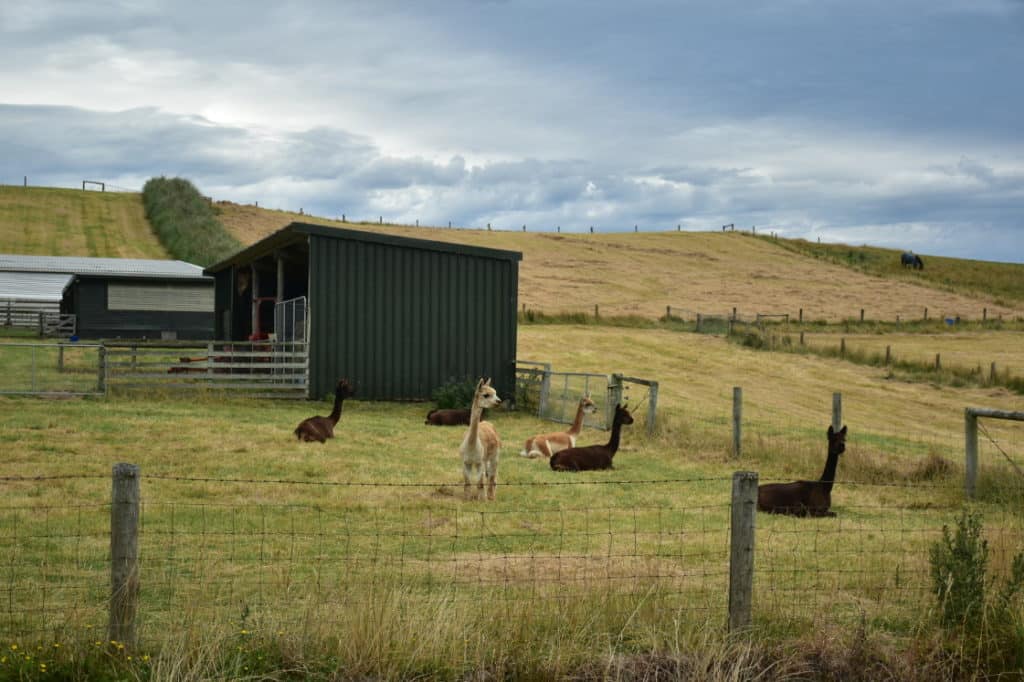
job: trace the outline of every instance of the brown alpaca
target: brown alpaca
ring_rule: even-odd
[[[430,425],[446,426],[459,425],[466,425],[470,424],[471,412],[469,409],[435,409],[428,412],[424,423]]]
[[[471,409],[471,417],[469,427],[460,446],[459,451],[463,464],[464,492],[466,499],[472,499],[471,490],[471,482],[475,479],[478,490],[477,497],[482,497],[484,492],[484,478],[487,483],[486,497],[491,500],[495,499],[497,469],[500,452],[500,440],[496,431],[491,423],[480,420],[484,409],[499,405],[501,401],[488,379],[481,378],[477,384]]]
[[[816,481],[801,480],[789,483],[777,483],[760,485],[758,489],[758,502],[757,507],[759,511],[798,516],[836,516],[831,510],[831,492],[834,482],[839,457],[845,450],[846,425],[836,433],[830,425],[827,432],[828,440],[828,453],[825,467],[820,480]]]
[[[621,405],[616,405],[610,440],[607,444],[571,448],[555,453],[548,462],[553,470],[564,471],[574,471],[608,469],[613,469],[613,459],[619,447],[621,430],[621,426],[632,424],[634,420],[626,407]]]
[[[534,436],[526,440],[524,449],[519,453],[521,457],[533,458],[550,457],[555,453],[575,446],[577,437],[581,432],[585,415],[594,413],[597,409],[588,394],[581,397],[573,423],[567,431],[542,434]]]
[[[340,379],[336,385],[334,405],[331,413],[327,417],[321,416],[313,416],[302,421],[293,432],[300,441],[325,443],[327,439],[334,437],[334,428],[341,416],[343,400],[354,395],[354,389],[346,379]]]

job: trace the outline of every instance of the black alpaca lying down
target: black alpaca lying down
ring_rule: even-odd
[[[325,443],[327,439],[334,437],[334,429],[340,418],[344,400],[354,395],[354,389],[346,379],[340,379],[336,385],[334,406],[331,413],[326,417],[320,415],[305,419],[292,431],[298,440],[306,442],[316,442]]]
[[[604,445],[595,445],[569,448],[555,453],[549,460],[551,468],[558,471],[575,471],[609,469],[614,468],[612,462],[620,443],[621,426],[633,424],[633,419],[625,406],[616,405],[611,437],[608,443]]]
[[[426,415],[425,424],[442,426],[463,425],[468,425],[470,422],[470,409],[433,409]]]
[[[830,425],[828,432],[828,454],[824,470],[819,481],[802,480],[789,483],[778,483],[759,485],[757,510],[765,512],[801,516],[836,516],[831,510],[831,492],[834,482],[839,455],[845,451],[846,425],[836,433]]]

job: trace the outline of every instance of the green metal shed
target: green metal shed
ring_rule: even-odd
[[[360,400],[427,400],[435,388],[450,380],[491,376],[501,396],[512,396],[516,353],[518,264],[523,255],[517,252],[300,223],[293,223],[204,271],[215,278],[215,338],[230,341],[271,339],[307,341],[309,370],[309,397],[319,399],[331,393],[339,376],[354,382]]]

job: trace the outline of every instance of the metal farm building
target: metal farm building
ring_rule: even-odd
[[[37,256],[0,254],[0,324],[39,328],[41,333],[65,336],[74,334],[83,339],[211,339],[213,334],[213,282],[198,266],[180,261],[143,259]]]
[[[448,381],[490,376],[501,396],[513,394],[516,349],[518,269],[521,253],[294,222],[231,257],[204,270],[215,278],[215,338],[227,341],[307,341],[310,398],[320,398],[332,392],[337,379],[344,376],[354,383],[360,400],[427,400],[434,389]]]

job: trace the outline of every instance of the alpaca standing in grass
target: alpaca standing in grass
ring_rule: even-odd
[[[471,409],[470,423],[459,449],[463,465],[464,491],[466,499],[484,496],[484,478],[487,483],[486,497],[490,500],[495,500],[496,479],[500,449],[500,440],[496,431],[492,424],[481,420],[483,409],[498,406],[502,402],[491,385],[491,380],[481,378],[477,384]],[[478,491],[476,496],[471,495],[471,482],[476,480]]]
[[[838,431],[834,431],[831,425],[828,429],[828,453],[824,470],[819,481],[808,481],[804,480],[787,483],[764,484],[758,487],[758,500],[757,507],[759,511],[798,516],[835,516],[834,512],[830,511],[831,497],[839,456],[845,451],[845,438],[848,430],[845,425]]]
[[[597,408],[591,399],[588,393],[580,399],[575,417],[571,426],[567,431],[542,434],[534,436],[526,440],[524,449],[520,452],[520,456],[530,458],[549,458],[556,453],[565,449],[575,447],[577,436],[581,433],[585,415],[595,413]]]
[[[609,469],[613,468],[613,459],[619,447],[622,426],[633,424],[634,420],[626,407],[622,405],[616,405],[610,440],[607,444],[576,447],[569,448],[556,453],[550,458],[549,463],[552,470],[561,471],[575,471]]]
[[[327,417],[321,416],[313,416],[302,421],[296,428],[294,432],[298,440],[306,442],[316,442],[325,443],[327,439],[334,437],[334,429],[341,416],[343,401],[354,395],[354,390],[346,379],[340,379],[336,385],[334,405],[331,413]]]

